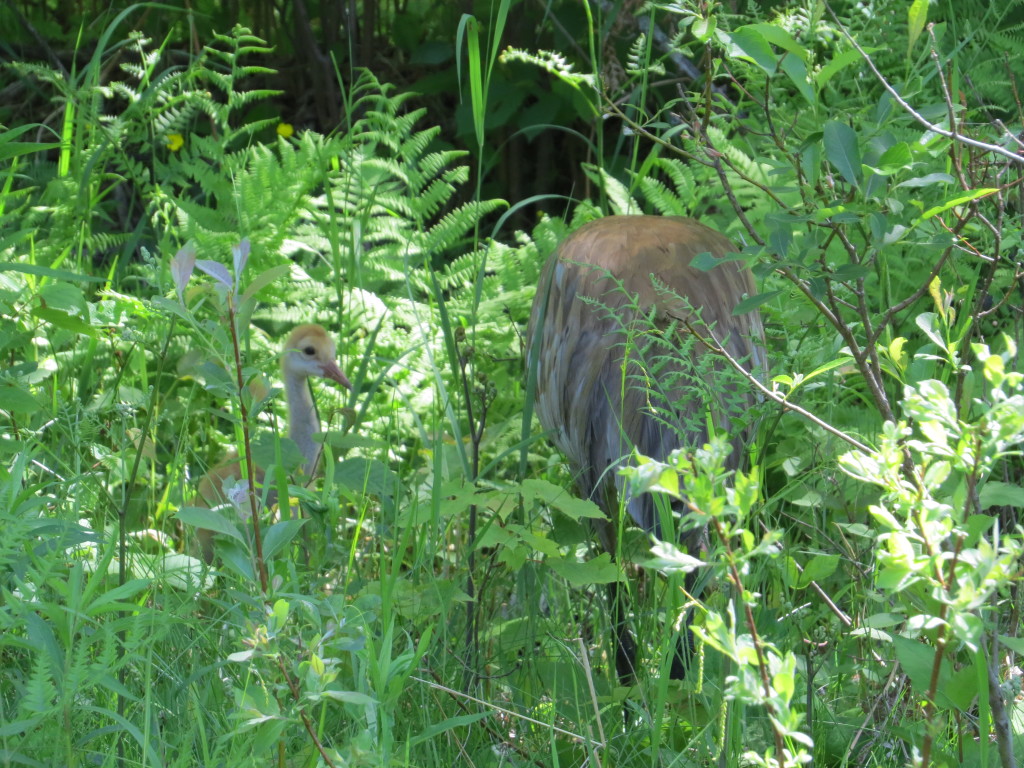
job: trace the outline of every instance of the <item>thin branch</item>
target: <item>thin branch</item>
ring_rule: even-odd
[[[870,56],[855,40],[846,30],[828,2],[824,2],[825,7],[840,31],[855,50],[859,53],[885,90],[911,116],[930,131],[948,138],[1004,157],[1016,163],[1024,164],[1024,155],[1007,150],[1000,146],[976,140],[943,128],[929,121],[900,96],[898,92],[892,87],[875,65]]]
[[[871,448],[819,418],[805,409],[790,402],[783,396],[766,386],[732,356],[713,336],[705,337],[695,328],[689,318],[675,318],[680,320],[701,344],[713,353],[722,357],[754,387],[767,398],[788,410],[802,416],[821,428],[849,444],[862,453],[871,453]]]
[[[424,679],[412,675],[409,679],[448,694],[451,698],[460,703],[461,708],[464,700],[477,704],[496,713],[506,715],[511,718],[523,721],[555,732],[572,739],[582,744],[603,749],[607,746],[605,743],[591,739],[586,736],[563,729],[551,723],[541,721],[456,690],[437,682]],[[463,707],[464,711],[470,711]]]

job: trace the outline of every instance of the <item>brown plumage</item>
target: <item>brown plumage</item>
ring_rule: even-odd
[[[335,343],[323,327],[313,324],[297,326],[286,339],[282,354],[281,369],[287,403],[288,425],[288,437],[295,442],[305,459],[301,473],[307,478],[316,474],[322,447],[313,437],[320,429],[319,418],[308,382],[310,377],[320,377],[332,380],[350,390],[351,383],[337,365]],[[227,502],[223,490],[226,481],[241,479],[243,472],[239,457],[235,454],[207,473],[200,482],[195,504],[211,508]],[[212,532],[200,528],[197,533],[203,558],[212,563],[213,555]],[[256,482],[262,484],[264,477],[263,468],[256,468]],[[271,493],[270,503],[274,503],[277,494]]]
[[[723,361],[713,359],[700,343],[687,343],[687,320],[706,336],[711,335],[749,369],[763,367],[762,328],[757,312],[734,316],[731,311],[743,297],[755,293],[752,277],[737,261],[726,261],[706,272],[690,265],[695,256],[708,251],[717,258],[736,251],[725,237],[695,221],[676,217],[612,216],[587,223],[561,244],[544,269],[532,310],[528,334],[530,371],[536,358],[536,410],[541,423],[570,463],[581,495],[598,503],[609,519],[596,526],[602,545],[614,556],[617,537],[614,523],[625,487],[615,471],[635,450],[660,461],[677,447],[702,445],[708,438],[708,418],[720,429],[730,430],[730,416],[745,411],[754,403],[749,392],[731,387],[712,372],[728,367]],[[624,500],[630,517],[643,529],[660,535],[653,499],[649,493]],[[740,465],[745,435],[735,435],[732,468]],[[690,532],[682,543],[694,551],[702,532]],[[632,668],[632,658],[619,661],[620,675]],[[675,338],[666,339],[663,333],[674,328]]]

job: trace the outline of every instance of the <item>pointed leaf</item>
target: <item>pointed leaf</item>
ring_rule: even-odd
[[[730,53],[735,57],[748,59],[764,70],[767,74],[772,75],[777,71],[777,58],[764,36],[754,27],[749,26],[740,28],[729,34],[725,34],[726,39],[736,48]]]
[[[286,519],[271,526],[264,537],[263,552],[264,558],[268,560],[288,545],[295,537],[308,519]]]
[[[244,271],[251,249],[251,245],[248,238],[244,238],[238,245],[231,248],[232,252],[234,272],[237,281],[241,283],[241,277]]]
[[[750,296],[742,300],[736,305],[732,311],[733,316],[741,315],[752,311],[769,302],[782,293],[780,290],[773,290]]]
[[[218,262],[210,260],[197,260],[194,266],[202,271],[230,290],[234,284],[231,276],[226,267]]]
[[[573,586],[584,586],[594,584],[605,584],[620,581],[622,577],[622,570],[618,565],[611,561],[610,555],[603,553],[597,557],[583,563],[561,558],[548,558],[545,562],[561,577]]]
[[[1000,190],[993,188],[981,188],[952,196],[936,206],[925,211],[921,216],[918,221],[924,221],[946,211],[977,199],[997,193]]]
[[[929,0],[913,0],[908,11],[908,30],[907,57],[910,58],[913,49],[926,24]]]
[[[182,507],[175,513],[176,517],[184,523],[188,525],[209,530],[229,536],[244,543],[245,539],[238,530],[237,526],[232,518],[215,510],[199,507]]]
[[[859,151],[856,132],[847,124],[836,121],[830,121],[824,126],[823,141],[827,159],[849,184],[857,187],[861,174],[861,159]]]
[[[179,300],[184,304],[183,293],[194,270],[196,261],[196,250],[193,244],[186,244],[172,257],[170,265],[172,277]]]

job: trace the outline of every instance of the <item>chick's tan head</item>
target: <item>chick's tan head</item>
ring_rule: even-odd
[[[282,365],[286,375],[311,376],[323,377],[335,381],[348,389],[352,388],[350,382],[337,365],[335,343],[323,327],[315,324],[297,326],[289,336],[284,346]]]

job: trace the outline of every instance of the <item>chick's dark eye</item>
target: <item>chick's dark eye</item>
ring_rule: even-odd
[[[303,348],[303,353],[307,356],[311,357],[315,355],[315,351],[316,351],[314,347],[310,345]]]

